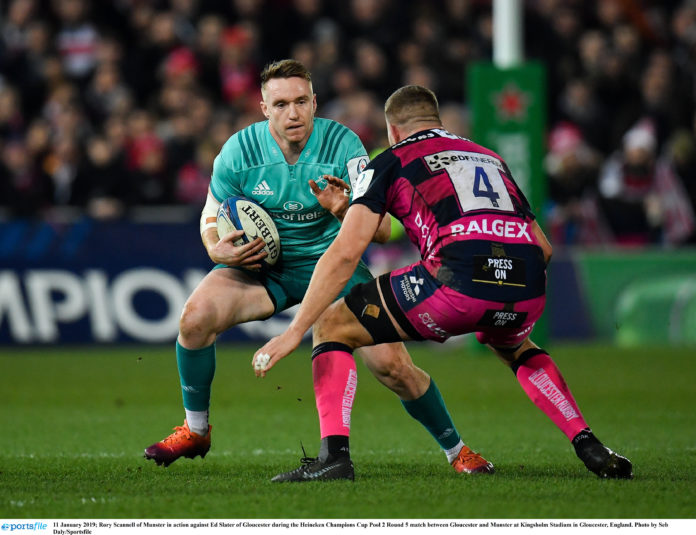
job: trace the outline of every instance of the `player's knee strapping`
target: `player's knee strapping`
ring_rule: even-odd
[[[335,351],[348,353],[352,355],[353,349],[347,345],[342,343],[336,342],[323,342],[314,347],[312,351],[311,358],[313,360],[321,354]]]
[[[374,344],[388,343],[401,341],[401,337],[391,321],[381,302],[376,281],[372,281],[354,286],[344,299],[346,305],[356,317],[362,326],[366,329],[373,339]],[[409,326],[406,331],[413,339],[422,339],[414,329]],[[390,308],[395,317],[402,311],[395,305]]]

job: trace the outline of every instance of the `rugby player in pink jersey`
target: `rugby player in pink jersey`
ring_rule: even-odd
[[[363,346],[403,340],[431,340],[443,342],[450,337],[472,332],[510,367],[528,397],[569,439],[586,468],[603,478],[632,478],[632,462],[603,445],[590,429],[554,361],[528,337],[545,306],[546,268],[552,249],[503,159],[492,151],[442,129],[436,96],[427,88],[407,85],[394,92],[384,105],[390,148],[373,160],[355,181],[352,201],[338,235],[317,264],[300,309],[286,331],[263,346],[254,356],[269,355],[268,364],[256,374],[262,376],[298,346],[303,336],[322,312],[330,314],[319,327],[315,326],[313,356],[322,355],[338,359]],[[418,247],[422,260],[354,287],[343,299],[332,302],[344,286],[387,211],[402,222],[411,241]],[[305,467],[277,476],[279,480],[298,481]],[[340,418],[340,410],[320,414],[320,419]]]

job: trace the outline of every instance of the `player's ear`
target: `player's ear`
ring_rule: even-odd
[[[316,94],[313,94],[313,113],[315,113],[317,108],[317,101]]]
[[[388,132],[388,139],[391,145],[393,145],[399,142],[403,139],[399,130],[398,127],[392,124],[387,121],[386,123]]]
[[[261,100],[260,103],[261,110],[263,114],[266,118],[269,118],[268,108],[264,100]]]

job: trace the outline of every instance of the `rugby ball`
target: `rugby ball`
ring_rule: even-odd
[[[280,240],[277,228],[272,218],[257,202],[242,196],[232,196],[225,200],[219,208],[217,216],[217,229],[220,239],[234,230],[244,230],[244,235],[233,243],[236,247],[252,241],[257,237],[261,237],[265,243],[264,249],[268,254],[261,263],[271,266],[277,262],[280,256]]]

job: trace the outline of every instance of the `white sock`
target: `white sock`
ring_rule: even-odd
[[[209,427],[208,419],[209,411],[192,411],[185,409],[187,423],[190,430],[195,433],[201,436],[207,435]]]
[[[457,445],[452,448],[442,451],[444,451],[450,464],[456,459],[464,444],[462,440],[460,440]]]

